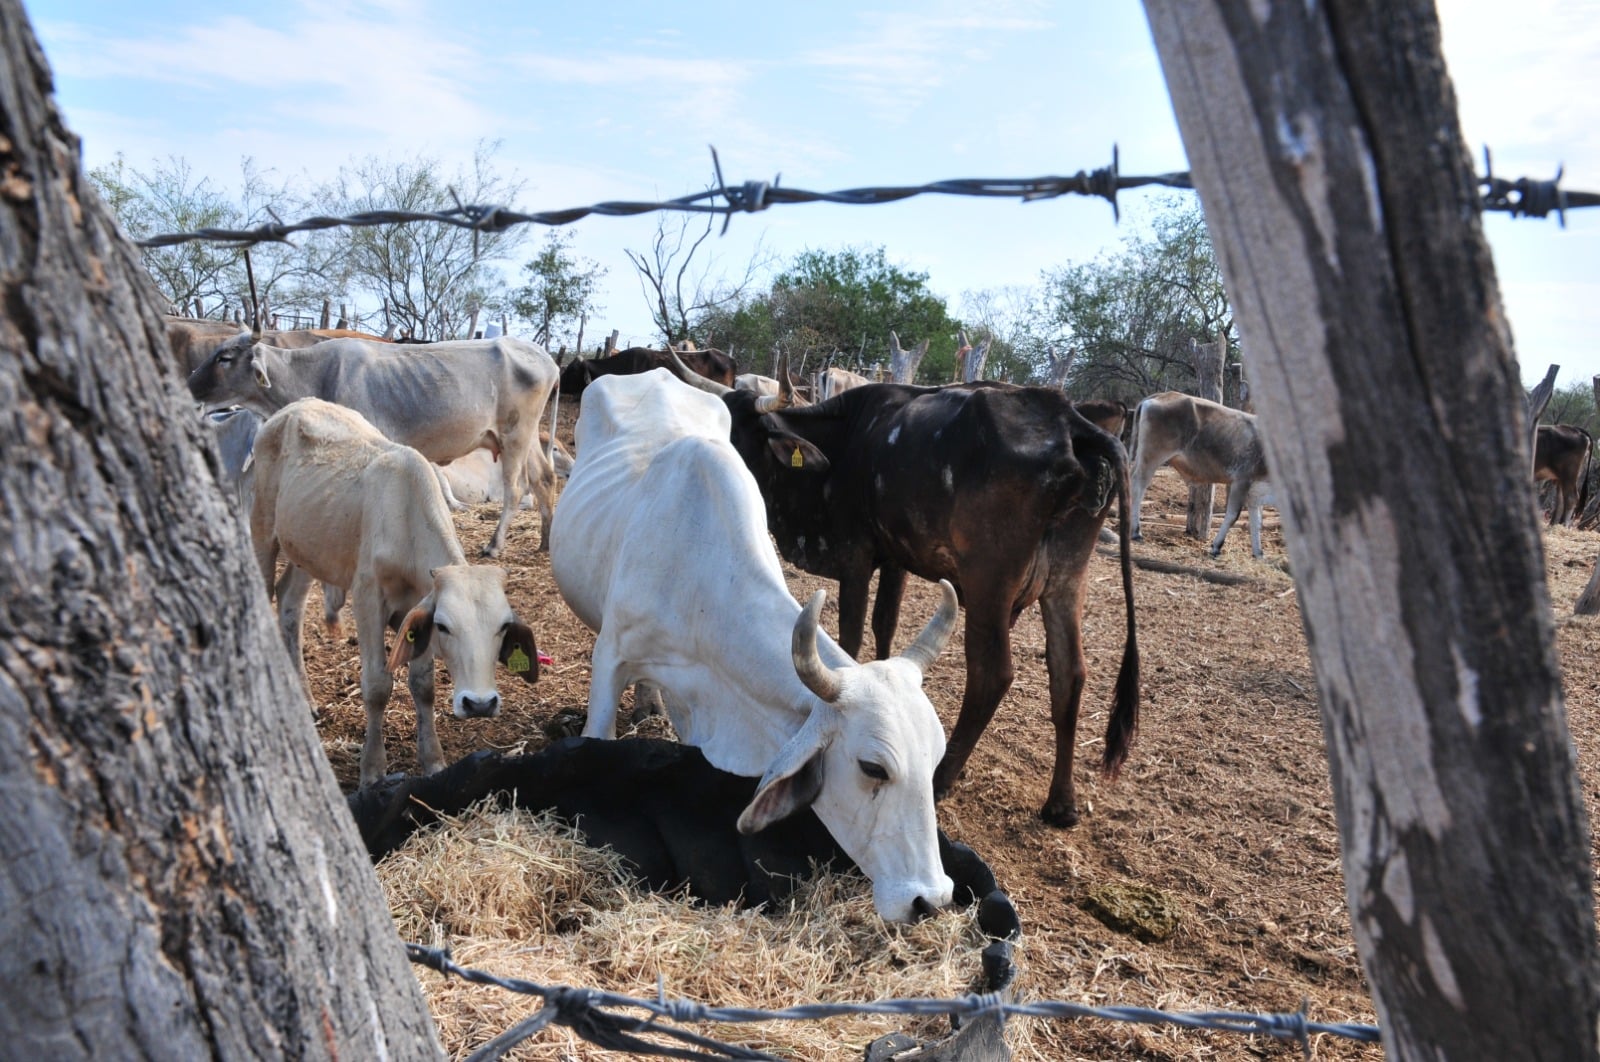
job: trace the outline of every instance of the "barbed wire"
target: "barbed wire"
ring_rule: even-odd
[[[462,205],[439,211],[374,210],[341,217],[317,216],[290,224],[275,220],[245,229],[203,228],[188,232],[155,235],[136,242],[143,248],[158,248],[199,240],[247,245],[264,242],[283,242],[289,235],[338,227],[364,227],[429,221],[470,229],[480,233],[499,233],[519,224],[565,225],[588,216],[631,216],[667,210],[725,216],[724,231],[733,214],[759,212],[776,205],[822,202],[855,205],[888,203],[928,194],[1019,199],[1026,202],[1071,194],[1102,197],[1112,204],[1115,215],[1119,190],[1155,185],[1192,190],[1188,173],[1135,176],[1120,175],[1118,151],[1114,146],[1112,165],[1071,175],[1030,178],[973,178],[944,180],[918,185],[867,187],[828,192],[817,192],[780,186],[779,179],[726,184],[715,149],[711,150],[716,181],[707,190],[665,201],[615,201],[529,214],[498,206]]]
[[[675,1022],[750,1023],[875,1015],[921,1017],[946,1015],[966,1022],[985,1015],[1062,1019],[1087,1018],[1275,1037],[1297,1041],[1309,1059],[1311,1035],[1326,1034],[1368,1043],[1381,1041],[1376,1025],[1310,1021],[1306,1006],[1289,1013],[1257,1014],[1227,1011],[1171,1012],[1139,1007],[1099,1007],[1056,1001],[1017,1003],[998,992],[970,995],[957,999],[905,998],[862,1003],[809,1003],[776,1010],[715,1006],[667,997],[659,981],[657,999],[643,999],[595,989],[548,985],[459,966],[450,959],[449,950],[406,944],[409,961],[472,982],[544,998],[545,1006],[492,1040],[469,1058],[469,1062],[489,1062],[553,1023],[568,1026],[582,1038],[603,1047],[671,1058],[722,1058],[772,1060],[776,1057],[750,1048],[723,1043],[683,1029],[657,1024],[662,1019]],[[699,1051],[643,1039],[638,1034],[657,1034],[703,1049]],[[649,1017],[613,1013],[614,1009],[640,1010]]]
[[[634,216],[654,212],[683,212],[724,216],[724,234],[734,214],[759,212],[777,205],[822,202],[853,205],[872,205],[894,202],[927,194],[1016,199],[1026,202],[1069,195],[1097,196],[1111,203],[1115,219],[1120,220],[1117,195],[1120,190],[1151,186],[1193,190],[1192,176],[1186,171],[1144,176],[1120,175],[1118,150],[1114,145],[1111,165],[1066,176],[949,179],[919,185],[879,186],[820,192],[780,186],[780,178],[729,185],[724,181],[716,151],[712,149],[715,184],[704,191],[664,201],[610,201],[559,210],[525,213],[494,205],[458,205],[441,211],[373,210],[342,216],[316,216],[285,224],[273,213],[273,221],[242,229],[207,227],[185,232],[159,234],[136,241],[141,248],[156,249],[200,240],[246,246],[267,242],[287,242],[290,235],[342,227],[362,227],[431,222],[473,230],[475,242],[479,233],[497,234],[521,224],[566,225],[589,216]],[[1549,181],[1524,177],[1513,181],[1493,176],[1488,147],[1484,148],[1486,174],[1479,179],[1482,210],[1510,213],[1514,217],[1544,218],[1555,212],[1563,228],[1567,209],[1600,205],[1600,193],[1561,189],[1562,166]]]

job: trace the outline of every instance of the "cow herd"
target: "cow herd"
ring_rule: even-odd
[[[909,920],[951,903],[953,884],[942,868],[934,802],[952,789],[1015,677],[1010,632],[1026,608],[1041,606],[1055,763],[1041,818],[1060,827],[1079,821],[1073,770],[1086,668],[1082,632],[1089,560],[1115,507],[1125,641],[1100,762],[1113,775],[1126,759],[1139,722],[1139,663],[1130,542],[1139,537],[1139,507],[1156,467],[1170,463],[1187,481],[1227,485],[1227,514],[1209,549],[1214,556],[1244,509],[1257,558],[1268,473],[1253,415],[1169,391],[1128,410],[1116,401],[1072,402],[1060,390],[983,381],[939,387],[864,383],[807,405],[782,358],[774,378],[740,376],[725,353],[632,350],[559,369],[542,347],[509,338],[402,346],[356,335],[300,341],[291,334],[223,334],[179,321],[168,328],[193,395],[217,421],[222,480],[238,492],[286,646],[301,668],[301,616],[310,581],[321,580],[329,602],[351,601],[368,725],[359,763],[363,787],[385,778],[382,715],[402,666],[417,710],[418,766],[427,775],[444,767],[433,718],[435,657],[450,669],[456,717],[497,715],[496,663],[529,683],[540,675],[536,636],[507,602],[503,568],[468,563],[449,516],[453,482],[476,503],[491,493],[461,477],[471,461],[478,482],[497,480],[500,520],[483,553],[495,557],[525,495],[538,507],[556,589],[595,637],[584,736],[611,739],[625,687],[658,696],[678,736],[717,768],[759,781],[736,823],[751,834],[808,808],[871,881],[875,908],[884,919]],[[921,681],[960,623],[964,627],[965,690],[949,741]],[[943,601],[929,624],[898,654],[892,650],[907,573],[941,584]],[[1562,448],[1550,433],[1560,520],[1581,509],[1590,443]],[[802,607],[785,583],[779,559],[839,583],[838,641],[821,628],[822,591]],[[559,505],[553,424],[558,392],[582,403]],[[872,658],[864,654],[872,576]],[[453,478],[440,465],[466,460]],[[1131,460],[1119,436],[1127,419]]]

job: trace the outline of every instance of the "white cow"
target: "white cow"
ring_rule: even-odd
[[[552,572],[574,614],[597,633],[585,736],[613,738],[619,697],[629,683],[644,680],[660,688],[677,735],[722,770],[763,779],[738,825],[749,834],[809,804],[840,845],[872,878],[875,907],[885,919],[903,920],[950,902],[953,888],[939,861],[931,776],[946,746],[939,720],[921,687],[922,673],[950,638],[957,615],[955,591],[945,582],[943,606],[912,647],[893,659],[858,665],[817,627],[824,594],[820,590],[803,611],[786,588],[755,481],[730,442],[730,417],[721,399],[685,386],[663,368],[643,374],[607,376],[590,383],[576,430],[578,455],[552,531]]]
[[[189,377],[188,386],[195,399],[214,409],[235,404],[267,418],[297,398],[316,397],[354,408],[389,438],[414,447],[431,461],[445,463],[485,446],[500,456],[505,500],[499,524],[483,551],[488,557],[499,554],[522,492],[525,465],[542,518],[541,548],[547,547],[556,475],[537,443],[541,419],[560,378],[553,361],[538,345],[509,338],[414,345],[339,338],[301,349],[276,348],[254,340],[247,332],[219,346]]]
[[[467,565],[431,464],[416,450],[390,441],[352,409],[315,399],[301,399],[267,419],[256,438],[251,528],[258,564],[270,589],[280,551],[288,565],[276,585],[280,631],[305,680],[300,638],[305,597],[312,578],[350,592],[360,652],[362,696],[368,723],[359,767],[362,786],[379,780],[387,769],[381,719],[393,689],[393,672],[409,662],[408,682],[417,711],[419,767],[430,774],[444,766],[434,722],[434,655],[442,657],[454,681],[453,712],[459,718],[495,716],[501,707],[493,669],[497,658],[529,682],[536,681],[538,656],[531,630],[517,619],[505,597],[503,568]],[[385,660],[384,629],[400,623],[394,653]]]
[[[1227,484],[1226,514],[1209,548],[1213,557],[1219,554],[1226,536],[1243,509],[1248,506],[1252,555],[1261,559],[1261,509],[1270,498],[1268,474],[1255,416],[1202,398],[1176,392],[1163,392],[1144,399],[1134,411],[1131,538],[1140,539],[1140,506],[1156,469],[1168,462],[1190,484]]]

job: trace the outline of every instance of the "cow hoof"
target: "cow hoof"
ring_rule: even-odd
[[[497,557],[500,551],[500,549],[486,544],[480,552],[480,556],[484,558],[489,559]]]
[[[1142,533],[1138,530],[1133,530],[1130,535],[1130,539],[1133,541],[1138,541],[1142,542]]]
[[[1040,818],[1048,825],[1059,828],[1068,828],[1078,825],[1081,816],[1076,806],[1070,804],[1064,807],[1048,804],[1040,810]]]

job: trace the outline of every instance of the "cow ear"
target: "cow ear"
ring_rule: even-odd
[[[823,755],[827,746],[818,730],[809,722],[780,750],[778,758],[768,770],[751,802],[739,816],[737,827],[741,834],[753,834],[809,806],[820,794],[823,777]]]
[[[503,636],[499,659],[511,673],[519,675],[524,681],[531,684],[537,682],[539,675],[539,658],[534,636],[530,628],[519,621],[513,620]]]
[[[270,389],[272,385],[263,361],[258,352],[252,348],[250,359],[251,370],[255,381],[263,390]]]
[[[409,612],[400,626],[396,643],[387,662],[388,672],[393,673],[426,651],[433,632],[433,606],[431,595]]]
[[[828,470],[830,464],[826,456],[815,445],[804,439],[791,434],[774,435],[768,436],[768,445],[779,462],[787,468],[821,473]]]

